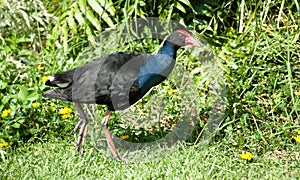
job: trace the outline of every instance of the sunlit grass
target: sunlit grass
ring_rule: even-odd
[[[255,179],[259,178],[272,179],[288,179],[295,178],[300,176],[299,167],[299,146],[291,146],[288,151],[269,151],[262,155],[257,154],[254,150],[253,156],[251,161],[246,161],[240,158],[240,152],[221,143],[212,143],[204,145],[188,146],[183,146],[176,152],[147,163],[133,162],[129,163],[116,161],[100,153],[90,146],[87,149],[86,156],[81,159],[73,144],[59,139],[31,144],[25,144],[24,147],[11,152],[6,157],[1,163],[0,169],[2,178],[15,177],[21,178],[64,179],[98,178],[121,179],[127,178],[148,179],[194,179],[221,178]]]

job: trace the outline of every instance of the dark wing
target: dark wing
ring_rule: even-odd
[[[51,98],[81,103],[88,103],[107,104],[110,109],[114,109],[112,105],[114,102],[111,98],[112,94],[118,94],[125,99],[124,93],[127,87],[131,88],[135,81],[139,71],[140,66],[143,66],[145,60],[147,55],[139,53],[113,53],[90,62],[82,66],[80,66],[71,70],[55,74],[53,79],[46,82],[47,85],[59,87],[45,92],[44,95]]]

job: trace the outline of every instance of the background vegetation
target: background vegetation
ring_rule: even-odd
[[[0,5],[0,113],[0,152],[1,156],[0,177],[5,178],[12,177],[49,178],[62,177],[93,178],[98,177],[133,178],[137,176],[147,178],[190,178],[194,177],[203,178],[259,178],[263,177],[276,179],[299,177],[300,155],[300,127],[299,123],[300,95],[300,26],[300,7],[297,0],[240,1],[222,0],[212,2],[191,0],[168,1],[162,0],[145,1],[129,0],[70,0],[66,1],[28,0],[1,0]],[[83,50],[86,45],[95,43],[97,35],[106,29],[130,19],[156,17],[176,20],[198,32],[211,46],[222,68],[226,83],[227,94],[225,116],[214,138],[206,144],[184,145],[175,153],[160,161],[149,162],[138,167],[134,165],[119,163],[102,156],[89,145],[86,158],[80,160],[72,143],[76,137],[68,135],[78,120],[74,110],[66,114],[60,113],[60,109],[68,107],[74,109],[70,103],[42,98],[42,92],[48,88],[44,84],[45,77],[56,72],[69,69],[77,65],[75,59]],[[157,50],[159,42],[146,40],[139,43],[131,43],[118,47],[118,51],[136,51],[151,52]],[[200,100],[198,119],[200,129],[205,125],[210,109],[206,98]],[[195,83],[199,97],[206,97],[209,87],[203,80],[201,74],[194,73]],[[127,130],[121,127],[121,122],[110,123],[110,128],[120,136],[129,134],[130,138],[138,134],[137,130]],[[187,55],[178,62],[192,71],[202,66],[202,62],[195,62]],[[250,161],[244,160],[239,157],[245,150],[254,155]],[[200,132],[195,132],[190,142],[197,140]],[[104,115],[105,107],[99,107],[99,114]],[[139,138],[146,135],[142,133]]]

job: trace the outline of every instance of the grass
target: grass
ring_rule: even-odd
[[[126,179],[216,179],[292,179],[300,176],[299,168],[300,164],[299,160],[300,156],[299,150],[300,144],[291,146],[290,151],[268,151],[262,155],[258,155],[253,151],[253,158],[250,162],[243,160],[239,157],[240,152],[222,143],[214,143],[192,146],[183,145],[175,152],[152,162],[141,163],[137,162],[130,163],[120,162],[114,160],[100,153],[92,147],[88,145],[85,157],[81,159],[76,151],[73,143],[57,139],[53,139],[48,141],[31,144],[27,144],[11,153],[1,165],[1,178],[4,179],[11,177],[18,177],[18,179]]]

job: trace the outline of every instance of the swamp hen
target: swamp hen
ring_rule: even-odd
[[[80,120],[72,132],[76,131],[80,128],[76,145],[76,149],[81,151],[81,157],[84,153],[84,147],[88,130],[88,119],[82,108],[81,104],[98,104],[107,105],[108,111],[101,123],[109,147],[112,153],[118,160],[122,160],[117,151],[107,126],[108,121],[111,115],[112,111],[121,110],[125,109],[137,102],[140,99],[153,87],[159,84],[166,79],[173,69],[175,64],[176,53],[179,48],[188,45],[195,46],[199,46],[199,42],[189,33],[185,30],[178,30],[170,34],[157,54],[145,54],[137,52],[123,52],[113,53],[94,60],[84,65],[64,72],[60,72],[50,77],[46,84],[57,88],[49,90],[43,94],[47,97],[67,101],[74,102],[80,116]]]

